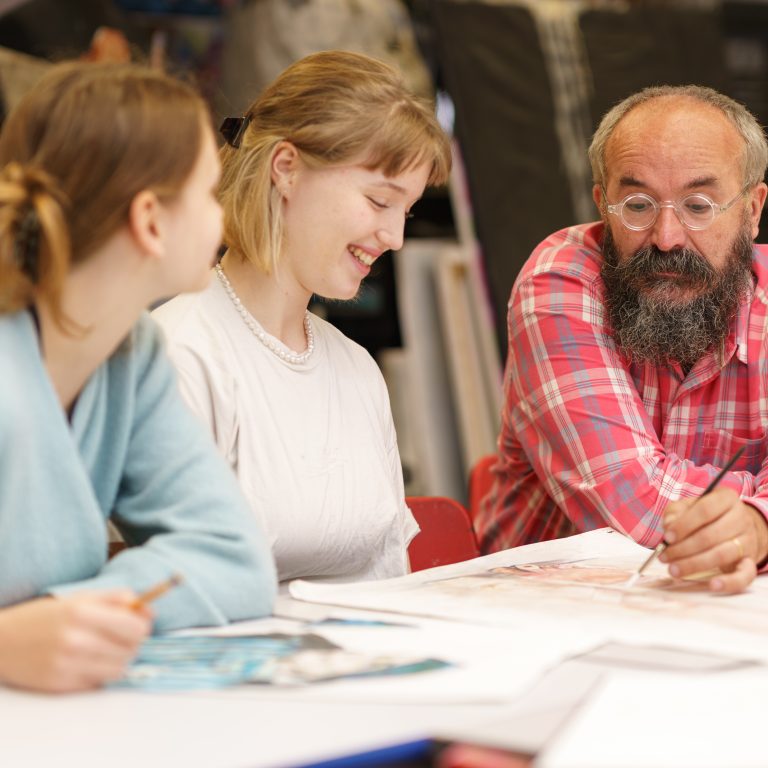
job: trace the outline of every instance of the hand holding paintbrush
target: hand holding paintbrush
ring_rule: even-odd
[[[768,553],[768,526],[760,511],[740,500],[734,491],[724,489],[712,494],[725,475],[734,465],[745,450],[741,447],[697,499],[672,502],[665,515],[666,531],[664,539],[628,582],[627,587],[633,586],[652,561],[674,545],[674,550],[666,554],[662,560],[670,562],[670,574],[681,578],[705,571],[720,568],[723,572],[710,579],[709,586],[713,591],[732,592],[742,591],[755,576],[755,560],[762,560]],[[685,512],[676,510],[676,506],[684,507]]]

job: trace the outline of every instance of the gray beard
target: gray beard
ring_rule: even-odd
[[[708,350],[717,348],[729,333],[731,322],[752,284],[752,242],[747,221],[734,240],[725,266],[719,271],[694,250],[682,249],[664,252],[650,245],[621,260],[609,228],[605,227],[601,273],[606,289],[607,318],[618,347],[633,361],[660,364],[679,363],[688,371]],[[679,272],[674,280],[659,277],[659,272]],[[680,296],[681,290],[696,291],[692,298]]]

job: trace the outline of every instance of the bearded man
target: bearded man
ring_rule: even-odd
[[[481,548],[487,552],[609,526],[652,548],[664,538],[669,545],[662,558],[675,578],[715,570],[708,588],[725,593],[744,590],[768,558],[768,247],[753,245],[768,188],[763,180],[768,160],[768,148],[762,128],[745,108],[714,90],[696,86],[649,88],[631,96],[604,115],[589,149],[594,181],[593,194],[602,221],[558,231],[538,246],[516,280],[509,304],[505,398],[495,484],[476,522]],[[719,471],[741,447],[746,449],[715,491],[698,499]]]

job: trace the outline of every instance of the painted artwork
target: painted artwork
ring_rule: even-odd
[[[536,544],[429,571],[416,573],[378,585],[312,585],[300,582],[291,585],[292,596],[309,601],[517,628],[550,627],[557,633],[565,622],[575,624],[575,635],[657,643],[672,638],[685,642],[705,643],[717,637],[749,650],[760,647],[768,630],[768,613],[765,609],[768,584],[758,579],[744,595],[726,596],[709,593],[706,583],[713,573],[703,573],[685,580],[672,579],[664,565],[657,562],[631,586],[627,583],[647,557],[649,551],[613,531],[604,529],[568,538]]]
[[[497,566],[481,573],[434,581],[424,586],[425,595],[459,601],[472,601],[478,608],[481,603],[488,610],[501,610],[512,613],[515,609],[554,612],[581,610],[589,614],[630,618],[630,614],[700,621],[760,634],[768,632],[768,615],[763,611],[752,613],[745,610],[741,601],[708,593],[707,582],[713,573],[703,573],[685,580],[675,579],[656,573],[644,575],[630,588],[627,583],[636,570],[636,565],[613,562],[606,558],[574,559],[561,559]],[[618,607],[623,614],[614,613]]]
[[[684,580],[655,575],[641,576],[634,581],[635,569],[606,565],[594,560],[551,560],[541,562],[525,563],[491,568],[484,576],[488,577],[497,576],[503,577],[508,576],[530,580],[542,584],[562,584],[600,586],[627,590],[632,579],[632,588],[662,590],[670,592],[707,592],[707,581],[714,575],[713,571],[698,573]]]
[[[243,636],[212,636],[168,635],[149,638],[142,646],[123,679],[110,687],[160,691],[165,690],[181,691],[224,688],[236,685],[255,684],[282,686],[297,686],[342,678],[409,674],[443,668],[449,664],[437,659],[394,654],[378,655],[349,651],[315,633],[273,633]]]

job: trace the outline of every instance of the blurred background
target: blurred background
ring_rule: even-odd
[[[312,307],[369,350],[381,366],[390,389],[409,495],[445,495],[467,501],[467,480],[474,466],[495,448],[501,398],[501,375],[506,343],[506,302],[515,277],[536,243],[559,228],[596,219],[586,149],[601,114],[628,94],[647,85],[695,83],[715,87],[747,105],[763,125],[768,119],[768,1],[686,0],[297,0],[0,0],[0,116],[4,115],[52,62],[70,58],[141,61],[193,80],[209,102],[217,125],[224,116],[241,114],[261,89],[291,62],[313,51],[338,47],[367,53],[400,68],[413,90],[436,102],[441,123],[455,138],[455,169],[447,188],[427,191],[407,225],[405,247],[392,258],[381,259],[357,300],[347,303],[315,301]],[[765,218],[760,239],[767,235]]]

